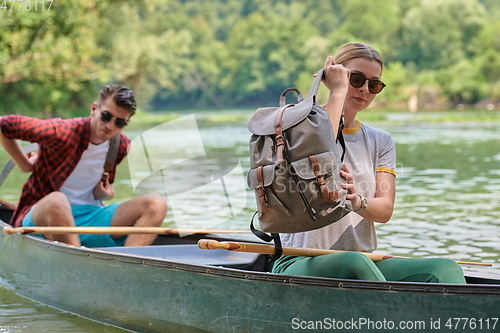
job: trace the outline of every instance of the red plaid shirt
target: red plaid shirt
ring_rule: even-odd
[[[20,226],[24,217],[35,203],[50,193],[59,190],[77,165],[83,153],[87,149],[90,138],[90,117],[84,118],[62,119],[58,118],[46,120],[17,115],[1,116],[1,129],[5,137],[39,144],[38,158],[31,175],[24,185],[18,206],[10,222],[14,226]],[[113,183],[117,166],[127,154],[127,147],[131,141],[121,132],[120,137],[120,144],[114,167],[110,174],[109,181]]]

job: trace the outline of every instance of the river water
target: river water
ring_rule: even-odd
[[[396,143],[397,155],[397,195],[394,216],[388,224],[378,224],[379,247],[377,252],[412,257],[444,257],[462,261],[491,263],[493,267],[463,266],[464,271],[493,274],[500,278],[500,124],[431,124],[406,121],[397,125],[368,123],[391,133]],[[204,228],[208,227],[246,229],[256,207],[253,193],[248,190],[243,195],[234,190],[242,186],[248,165],[248,142],[250,134],[246,129],[246,121],[212,121],[210,115],[193,117],[199,133],[193,142],[191,133],[176,133],[170,138],[183,137],[192,143],[191,149],[184,149],[193,159],[180,163],[181,169],[170,165],[168,173],[161,174],[162,182],[171,210],[164,224],[170,226]],[[98,323],[33,302],[0,286],[0,332],[18,333],[53,332],[123,332],[123,330]],[[135,196],[133,186],[137,185],[137,177],[130,175],[129,167],[138,176],[141,165],[125,160],[120,167],[115,185],[118,194],[113,201],[121,201]],[[146,143],[149,153],[156,152],[162,157],[161,151],[172,146],[153,133],[148,136],[145,131],[127,131],[130,138],[140,138]],[[2,199],[15,201],[20,192],[20,184],[27,176],[15,170],[2,187]],[[196,143],[201,143],[210,160],[197,156]],[[155,188],[154,184],[143,182],[135,191]],[[221,183],[218,178],[224,178],[223,187],[225,195],[218,195]],[[6,161],[5,151],[0,151],[0,161]],[[187,128],[180,124],[173,131]],[[187,196],[181,194],[190,190],[194,190]],[[174,159],[182,159],[178,153]],[[211,182],[212,186],[200,186]]]

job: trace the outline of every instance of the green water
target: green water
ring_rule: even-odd
[[[378,225],[379,246],[378,253],[417,257],[447,257],[455,260],[491,263],[493,267],[464,266],[464,271],[483,272],[500,276],[500,144],[500,124],[458,124],[439,124],[409,123],[396,126],[387,125],[377,126],[391,133],[396,143],[397,153],[397,197],[394,215],[390,223]],[[122,330],[100,324],[35,303],[0,287],[0,332],[121,332]],[[256,207],[252,191],[247,191],[245,209],[220,225],[220,207],[211,200],[214,194],[207,189],[206,193],[200,192],[195,202],[176,203],[175,214],[171,211],[164,224],[174,226],[181,215],[190,217],[184,226],[203,227],[210,225],[238,229],[247,229],[249,220]],[[248,168],[248,133],[245,122],[210,122],[201,117],[197,117],[203,143],[208,154],[216,152],[231,153],[238,157],[244,171]],[[131,183],[127,160],[120,167],[116,183],[117,196],[113,201],[121,201],[135,196]],[[16,200],[20,192],[20,184],[27,176],[15,170],[2,187],[2,199]],[[185,184],[197,178],[180,176],[179,183]],[[127,132],[131,138],[141,135],[141,131]],[[6,161],[5,152],[0,151],[0,161]],[[158,143],[158,149],[165,149],[164,144]],[[199,177],[206,180],[207,174]]]

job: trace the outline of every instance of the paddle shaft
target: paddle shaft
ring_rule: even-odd
[[[271,245],[250,243],[232,242],[221,242],[209,239],[200,239],[198,242],[198,246],[203,249],[222,249],[231,251],[235,251],[257,253],[274,255],[275,251],[275,247]],[[343,252],[347,251],[333,250],[328,250],[308,248],[290,247],[282,247],[282,255],[299,256],[307,256],[311,257],[324,255]],[[368,256],[373,261],[379,261],[391,258],[394,256],[360,252]]]
[[[275,247],[271,245],[250,243],[232,242],[221,242],[209,239],[200,239],[198,242],[198,246],[203,249],[220,249],[234,251],[257,253],[274,255],[275,251]],[[347,251],[333,250],[328,250],[308,248],[290,247],[282,247],[282,255],[299,256],[309,256],[311,257],[336,253],[345,252]],[[398,256],[386,255],[371,253],[360,252],[375,262],[392,258],[408,258]],[[471,265],[491,266],[493,264],[456,261],[458,264]]]
[[[20,227],[16,228],[10,227],[4,227],[4,232],[7,234],[21,233],[22,234],[108,234],[112,235],[129,234],[164,234],[168,235],[189,234],[199,234],[222,233],[249,233],[249,231],[239,230],[228,230],[206,229],[182,229],[174,228],[152,227]]]

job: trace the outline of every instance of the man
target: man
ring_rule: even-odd
[[[18,115],[1,116],[0,121],[0,142],[16,164],[25,172],[33,172],[23,188],[19,204],[10,222],[15,226],[122,226],[149,227],[160,226],[166,214],[167,208],[166,201],[157,194],[147,194],[122,203],[113,204],[105,207],[101,201],[113,198],[115,193],[113,185],[116,167],[126,155],[130,141],[122,131],[136,111],[136,103],[132,91],[121,85],[108,85],[100,91],[97,101],[91,104],[90,117],[84,118],[42,120]],[[157,235],[142,234],[120,235],[86,235],[66,234],[64,235],[43,235],[48,239],[63,242],[71,245],[92,247],[113,246],[135,246],[150,245]],[[111,139],[119,136],[119,149],[110,174],[104,173],[104,166]],[[39,143],[39,148],[36,160],[25,155],[16,139]]]

